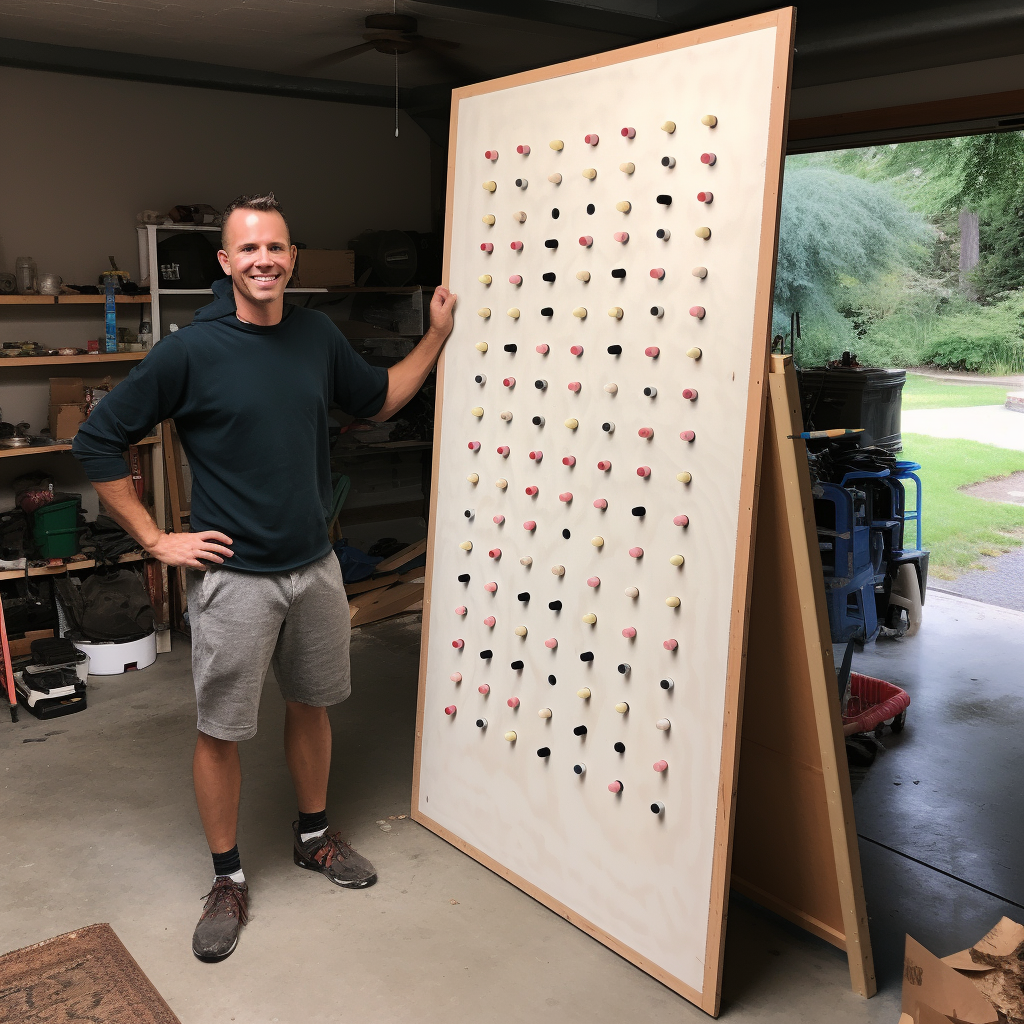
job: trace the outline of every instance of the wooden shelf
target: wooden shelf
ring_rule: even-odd
[[[43,366],[66,365],[117,362],[137,362],[142,360],[147,352],[107,353],[89,353],[83,350],[80,355],[68,356],[0,357],[0,369],[6,366]]]
[[[189,295],[209,295],[213,293],[212,287],[204,289],[158,289],[158,294],[162,296]],[[286,288],[284,294],[327,294],[332,289],[322,288]]]
[[[105,304],[105,295],[61,295],[57,296],[43,295],[5,295],[0,295],[0,305],[45,305],[49,306],[60,305]],[[125,295],[119,294],[114,297],[117,304],[148,304],[151,300],[150,294],[138,295]]]
[[[68,451],[72,449],[72,444],[54,444],[42,446],[14,448],[0,448],[0,459],[10,457],[45,454]],[[138,445],[147,445],[159,442],[159,437],[148,437],[139,441]]]
[[[96,567],[97,561],[90,559],[71,562],[65,561],[64,564],[40,567],[28,567],[27,576],[61,575],[69,571],[78,571]],[[26,574],[26,570],[1,570],[0,575],[0,580],[5,580],[23,578]],[[127,562],[140,561],[150,556],[141,553],[128,553],[117,558],[116,562]]]

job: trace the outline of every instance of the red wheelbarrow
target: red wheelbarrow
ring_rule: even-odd
[[[888,721],[894,733],[901,732],[905,726],[907,710],[910,704],[910,695],[898,686],[884,680],[853,672],[850,676],[848,700],[842,716],[844,735],[849,736],[874,731],[879,737]]]

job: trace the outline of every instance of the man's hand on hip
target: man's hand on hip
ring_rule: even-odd
[[[224,534],[216,531],[200,531],[196,532],[161,534],[152,546],[148,548],[150,554],[169,566],[176,567],[185,567],[205,570],[209,563],[221,564],[234,553],[227,546],[234,542]]]

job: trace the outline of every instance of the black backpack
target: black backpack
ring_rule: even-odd
[[[88,641],[111,641],[124,642],[141,639],[154,631],[154,615],[147,591],[140,576],[132,570],[123,569],[110,572],[97,571],[83,581],[79,589],[70,580],[60,579],[55,581],[55,586],[65,612],[73,627],[72,637]]]
[[[158,287],[173,289],[199,289],[208,288],[224,275],[217,259],[216,250],[207,237],[207,233],[198,231],[175,233],[157,243],[158,273]]]

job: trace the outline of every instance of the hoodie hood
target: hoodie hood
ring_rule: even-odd
[[[212,302],[197,310],[193,322],[208,321],[216,320],[235,313],[236,307],[233,291],[232,280],[228,275],[215,281],[212,286],[214,298]]]

